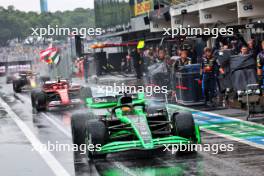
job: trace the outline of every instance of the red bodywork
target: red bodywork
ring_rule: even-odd
[[[58,106],[60,105],[65,106],[82,103],[80,96],[76,97],[75,98],[73,103],[72,99],[73,100],[71,96],[70,98],[70,94],[78,95],[80,95],[80,91],[81,87],[80,85],[75,85],[71,84],[66,80],[59,80],[61,81],[51,82],[46,82],[43,86],[42,90],[44,91],[47,96],[48,105],[49,107]],[[55,99],[54,101],[54,97],[57,97],[56,101]],[[59,100],[58,98],[59,96]]]

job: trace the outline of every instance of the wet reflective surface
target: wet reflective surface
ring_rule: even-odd
[[[162,149],[150,151],[130,151],[112,154],[109,154],[106,159],[100,159],[92,161],[88,160],[84,154],[70,151],[52,151],[50,152],[55,158],[70,175],[82,176],[89,175],[122,176],[133,175],[143,176],[198,175],[202,176],[213,175],[230,175],[234,176],[253,175],[263,175],[264,167],[264,150],[229,139],[202,131],[202,142],[208,144],[234,144],[234,151],[228,152],[221,152],[217,154],[212,154],[212,152],[200,152],[188,154],[172,154],[169,152],[164,152]],[[25,93],[14,95],[11,85],[4,84],[4,80],[0,79],[1,85],[0,92],[0,96],[26,125],[42,144],[66,144],[71,145],[72,143],[70,123],[72,114],[78,111],[85,111],[85,109],[78,108],[76,109],[70,108],[56,109],[46,112],[37,114],[32,110],[31,106],[29,93]],[[32,150],[32,146],[22,131],[18,128],[13,119],[9,116],[4,108],[0,106],[0,165],[1,175],[25,175],[29,176],[42,175],[54,175],[51,169],[36,151]],[[138,82],[131,80],[126,83],[132,85]],[[106,84],[112,82],[100,81]]]

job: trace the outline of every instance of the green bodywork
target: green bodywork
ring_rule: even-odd
[[[97,109],[102,108],[108,108],[118,106],[118,104],[120,104],[117,99],[113,101],[107,102],[96,103],[94,102],[94,98],[86,98],[86,102],[85,102],[87,107],[92,108],[96,108],[94,109],[99,108]],[[133,104],[136,104],[145,103],[145,100],[144,93],[138,93],[136,98],[133,99]]]
[[[153,138],[151,131],[149,127],[146,114],[144,110],[143,106],[135,106],[132,111],[128,114],[124,113],[120,107],[115,110],[115,118],[120,119],[121,123],[130,126],[130,129],[132,128],[132,130],[129,130],[124,129],[117,132],[111,134],[110,137],[114,142],[111,142],[102,146],[100,151],[97,152],[101,153],[110,153],[123,151],[128,150],[137,149],[146,150],[158,148],[163,147],[167,144],[174,144],[178,145],[185,144],[190,144],[194,142],[190,139],[184,138],[183,137],[170,135],[166,137]],[[86,98],[86,106],[91,109],[112,108],[122,105],[121,104],[119,99],[115,102],[105,102],[95,103],[92,98]],[[132,133],[136,136],[138,140],[126,141],[114,141],[114,139],[120,137],[120,136],[131,135]],[[139,93],[133,101],[132,105],[139,104],[145,104],[144,94]],[[196,136],[196,143],[201,143],[200,130],[196,124],[195,128]],[[105,113],[105,118],[112,118],[110,112]]]

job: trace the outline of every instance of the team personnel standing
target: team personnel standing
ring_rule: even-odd
[[[86,53],[88,54],[84,56],[83,59],[84,74],[85,82],[88,83],[89,69],[90,69],[89,66],[92,62],[93,58],[93,56],[92,52],[88,52],[90,53]]]
[[[167,65],[171,64],[170,63],[170,58],[167,54],[166,50],[162,48],[160,48],[158,52],[158,55],[157,62],[163,62]]]
[[[192,59],[188,57],[188,52],[187,50],[184,50],[180,51],[180,57],[176,59],[173,68],[174,66],[174,71],[178,71],[182,66],[188,65],[192,63],[191,60]]]
[[[204,56],[201,63],[200,74],[200,81],[202,81],[203,93],[205,97],[205,103],[206,105],[209,100],[210,105],[213,105],[213,98],[217,97],[216,96],[216,88],[218,69],[219,71],[218,65],[215,58],[213,56],[212,51],[210,48],[206,47],[205,49],[204,47]]]
[[[257,73],[259,81],[259,83],[262,89],[263,87],[264,89],[264,39],[261,44],[262,50],[257,56]]]
[[[142,70],[143,58],[143,54],[142,50],[137,48],[138,49],[135,49],[132,53],[133,62],[136,73],[136,75],[137,79],[141,79],[142,77]]]
[[[183,67],[183,66],[192,64],[191,60],[192,59],[188,57],[188,51],[186,50],[181,50],[177,53],[179,53],[179,56],[175,56],[170,59],[173,61],[174,61],[174,63],[172,67],[171,77],[172,81],[171,82],[171,86],[173,89],[173,94],[175,94],[175,90],[174,90],[176,87],[176,76],[175,78],[176,74],[175,73],[180,71]]]
[[[231,55],[236,55],[235,46],[233,45],[228,45],[228,43],[227,42],[223,42],[223,46],[218,50],[214,53],[214,58],[215,58],[217,62],[219,67],[219,71],[217,75],[217,83],[218,89],[219,100],[222,100],[223,106],[226,106],[227,101],[230,95],[230,92],[232,88],[231,75],[230,63],[230,59]]]
[[[258,53],[257,49],[255,45],[255,40],[252,39],[248,41],[247,44],[248,48],[248,52],[253,55],[254,59],[256,59]]]

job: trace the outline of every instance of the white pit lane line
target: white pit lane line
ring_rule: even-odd
[[[33,147],[34,151],[37,151],[46,163],[56,176],[70,176],[70,175],[66,170],[58,161],[49,151],[45,150],[44,150],[39,146],[43,146],[43,145],[34,134],[30,129],[17,115],[9,106],[9,105],[5,103],[3,99],[0,96],[0,105],[5,109],[8,114],[14,121],[19,128],[24,134],[30,142]]]
[[[68,137],[70,138],[72,137],[71,133],[61,126],[61,125],[48,115],[44,113],[42,113],[40,114],[44,117],[51,123],[56,127],[64,134]],[[132,170],[122,164],[123,163],[117,162],[113,162],[113,165],[122,170],[130,176],[137,176]],[[29,98],[30,97],[19,95],[21,94],[16,94],[17,96],[28,104],[31,104],[31,102]]]
[[[58,129],[64,134],[68,137],[70,138],[72,137],[71,133],[67,130],[65,128],[52,118],[46,114],[45,113],[41,113],[42,116],[44,117]],[[17,97],[23,101],[24,101],[29,105],[31,105],[31,101],[30,101],[29,97],[20,95],[21,94],[15,94]]]
[[[41,115],[45,117],[48,120],[55,126],[63,133],[68,137],[72,137],[71,133],[61,126],[61,125],[48,115],[44,113],[41,113]],[[137,176],[132,170],[122,164],[123,163],[117,162],[113,162],[113,165],[122,170],[130,176]],[[26,103],[31,105],[31,101],[30,101],[29,97],[20,95],[21,94],[17,94],[15,95],[21,99],[26,102]],[[65,176],[67,176],[66,174]]]
[[[47,114],[42,112],[41,115],[44,117],[59,130],[67,137],[72,138],[72,136],[71,132],[67,130],[60,124],[58,120],[55,120],[55,116],[53,119],[52,116],[53,115]],[[20,94],[15,94],[18,98],[30,105],[31,105],[31,101],[29,97],[28,96],[24,96]],[[96,170],[96,173],[92,173],[97,176],[98,175],[97,170],[93,165],[93,169]],[[87,161],[85,160],[86,161],[82,162],[80,163],[84,163]]]
[[[67,130],[61,125],[49,116],[47,114],[43,113],[40,114],[43,116],[51,123],[56,127],[64,134],[68,137],[71,138],[72,138],[72,137],[71,133]]]

